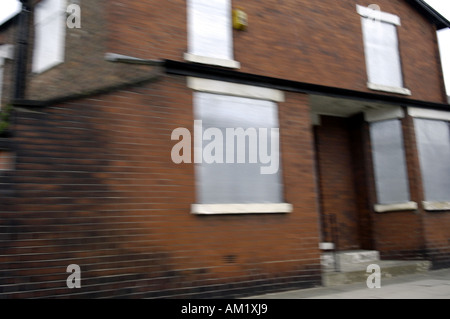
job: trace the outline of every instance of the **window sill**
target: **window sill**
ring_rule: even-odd
[[[418,204],[415,202],[405,202],[407,203],[391,204],[381,204],[375,205],[375,210],[377,213],[381,213],[397,211],[413,211],[418,209]]]
[[[367,83],[368,88],[372,90],[393,93],[404,95],[408,95],[408,96],[412,95],[411,91],[408,89],[400,87],[394,87],[377,84],[372,83],[368,82],[370,83]]]
[[[427,211],[441,211],[450,210],[450,202],[444,202],[428,201],[424,201],[423,204],[424,209]]]
[[[334,250],[335,248],[335,247],[334,243],[328,242],[322,242],[320,243],[319,244],[319,249],[322,250]]]
[[[197,215],[213,215],[236,214],[281,214],[290,213],[293,211],[293,207],[291,204],[283,203],[265,203],[261,204],[191,204],[191,213]]]
[[[188,53],[184,53],[184,59],[187,61],[196,63],[212,65],[235,69],[239,69],[240,67],[240,63],[236,61],[232,60],[216,58],[201,56]]]

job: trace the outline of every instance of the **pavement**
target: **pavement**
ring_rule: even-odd
[[[321,287],[270,294],[255,296],[245,299],[450,299],[450,269],[443,269],[439,270],[434,270],[418,274],[397,276],[399,277],[385,278],[381,278],[381,287],[372,289],[368,288],[366,282],[329,287]]]

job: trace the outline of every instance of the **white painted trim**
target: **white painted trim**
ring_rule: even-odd
[[[187,61],[197,63],[212,65],[218,66],[235,69],[239,69],[240,67],[240,63],[234,60],[224,59],[209,57],[201,56],[188,53],[184,53],[184,59]]]
[[[408,109],[408,113],[411,117],[429,119],[439,120],[450,121],[450,108],[448,112],[446,111],[433,110],[420,108],[409,107]]]
[[[293,207],[291,204],[283,203],[275,204],[277,203],[267,203],[263,204],[191,204],[191,213],[198,215],[210,215],[233,214],[267,214],[290,213],[293,211]]]
[[[375,205],[375,210],[377,213],[381,213],[393,211],[398,211],[417,210],[419,205],[415,202],[406,202],[408,203],[390,204],[381,204]]]
[[[408,95],[408,96],[412,95],[411,91],[409,89],[398,87],[387,86],[379,84],[376,84],[368,82],[367,85],[368,88],[372,90],[399,94],[404,95]]]
[[[285,102],[285,97],[284,92],[279,90],[261,87],[240,84],[228,82],[205,79],[203,78],[187,77],[187,86],[192,89],[198,91],[221,94],[243,97],[272,101],[277,102]]]
[[[396,119],[401,119],[405,117],[405,113],[403,109],[400,107],[392,107],[390,108],[366,111],[364,114],[365,118],[365,121],[370,123],[373,122]]]
[[[13,59],[14,57],[14,45],[10,44],[3,44],[5,45],[0,45],[0,59]]]
[[[314,126],[320,126],[321,124],[321,115],[316,113],[311,113],[311,124]]]
[[[396,15],[380,11],[374,10],[368,7],[365,7],[360,5],[356,5],[358,14],[365,18],[368,18],[376,20],[387,23],[393,24],[399,26],[401,25],[401,21],[399,17]]]
[[[335,247],[334,243],[326,242],[322,242],[320,243],[319,244],[319,249],[324,250],[331,250],[335,249]]]
[[[428,211],[437,211],[450,210],[450,202],[438,202],[424,201],[423,204],[424,209]]]

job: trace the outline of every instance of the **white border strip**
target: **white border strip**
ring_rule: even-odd
[[[445,111],[432,110],[419,108],[409,107],[408,109],[408,113],[411,117],[428,119],[441,120],[450,121],[450,110],[449,108],[449,112]]]
[[[209,215],[232,214],[269,214],[290,213],[293,211],[293,207],[291,204],[283,203],[277,204],[268,203],[264,204],[191,204],[191,213],[198,215]]]
[[[320,242],[319,245],[319,249],[324,250],[331,250],[335,249],[335,247],[334,243],[328,242]]]
[[[408,203],[390,204],[383,204],[375,205],[375,210],[377,213],[381,213],[393,211],[398,211],[417,210],[419,205],[415,202],[406,202]]]
[[[424,201],[423,204],[424,209],[428,211],[437,211],[450,210],[450,202],[436,202]]]
[[[191,62],[211,65],[220,66],[228,68],[239,69],[240,67],[240,63],[236,61],[232,60],[216,58],[201,56],[188,53],[184,53],[184,59]]]
[[[372,83],[368,82],[367,85],[368,88],[372,90],[393,93],[410,96],[412,94],[410,90],[405,88],[388,86],[377,84]]]
[[[285,97],[284,92],[279,90],[233,83],[192,77],[187,77],[187,83],[188,87],[194,90],[205,92],[229,95],[243,97],[259,99],[272,101],[277,102],[285,102]]]
[[[365,118],[365,121],[370,123],[373,122],[396,119],[401,119],[405,117],[405,113],[401,107],[393,107],[391,108],[372,110],[366,111],[364,114]]]
[[[14,57],[14,46],[10,44],[2,44],[4,45],[0,45],[0,58],[9,59],[13,59]]]
[[[368,18],[388,23],[400,26],[401,24],[400,18],[396,15],[380,11],[374,10],[368,7],[365,7],[360,5],[356,5],[358,14],[365,18]]]

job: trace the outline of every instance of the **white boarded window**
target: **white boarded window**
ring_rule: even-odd
[[[223,150],[217,150],[223,154],[218,157],[223,159],[223,163],[208,163],[204,162],[196,165],[197,203],[202,204],[246,204],[283,203],[283,191],[279,149],[278,118],[278,107],[276,103],[271,101],[240,97],[200,92],[194,92],[194,109],[195,119],[202,121],[201,135],[209,128],[219,129],[223,138]],[[252,142],[258,144],[252,144],[259,152],[261,144],[264,140],[262,135],[258,135],[258,130],[267,129],[267,154],[271,154],[272,159],[277,158],[277,170],[272,174],[261,174],[261,166],[267,167],[275,163],[262,164],[259,155],[256,163],[252,163],[249,149]],[[245,148],[240,148],[236,137],[232,146],[227,135],[227,129],[236,129],[238,128],[256,130],[256,139],[250,135],[245,138]],[[209,140],[202,140],[202,152],[216,137]],[[239,163],[238,154],[245,154],[244,163]],[[232,156],[234,163],[229,163]]]
[[[441,202],[450,201],[450,133],[449,122],[444,121],[414,118],[422,177],[426,201],[432,201]]]
[[[400,120],[396,119],[370,123],[370,130],[375,178],[377,197],[379,204],[393,204],[409,202],[410,197],[405,156],[403,141],[403,137]]]
[[[60,63],[64,62],[65,42],[66,14],[66,0],[43,0],[36,5],[34,14],[35,34],[33,60],[33,64],[32,71],[36,73],[41,73]]]
[[[227,60],[233,60],[233,49],[231,11],[231,0],[188,0],[188,53],[192,55]]]
[[[365,50],[366,66],[368,78],[368,84],[370,88],[405,94],[410,94],[409,90],[403,88],[404,85],[400,58],[397,28],[400,24],[400,20],[397,16],[368,8],[357,6],[358,11],[361,16],[364,45]]]
[[[4,81],[4,71],[6,60],[7,59],[13,59],[14,57],[14,49],[13,45],[7,44],[2,44],[4,45],[0,45],[0,110],[1,112],[2,104],[3,85]]]

